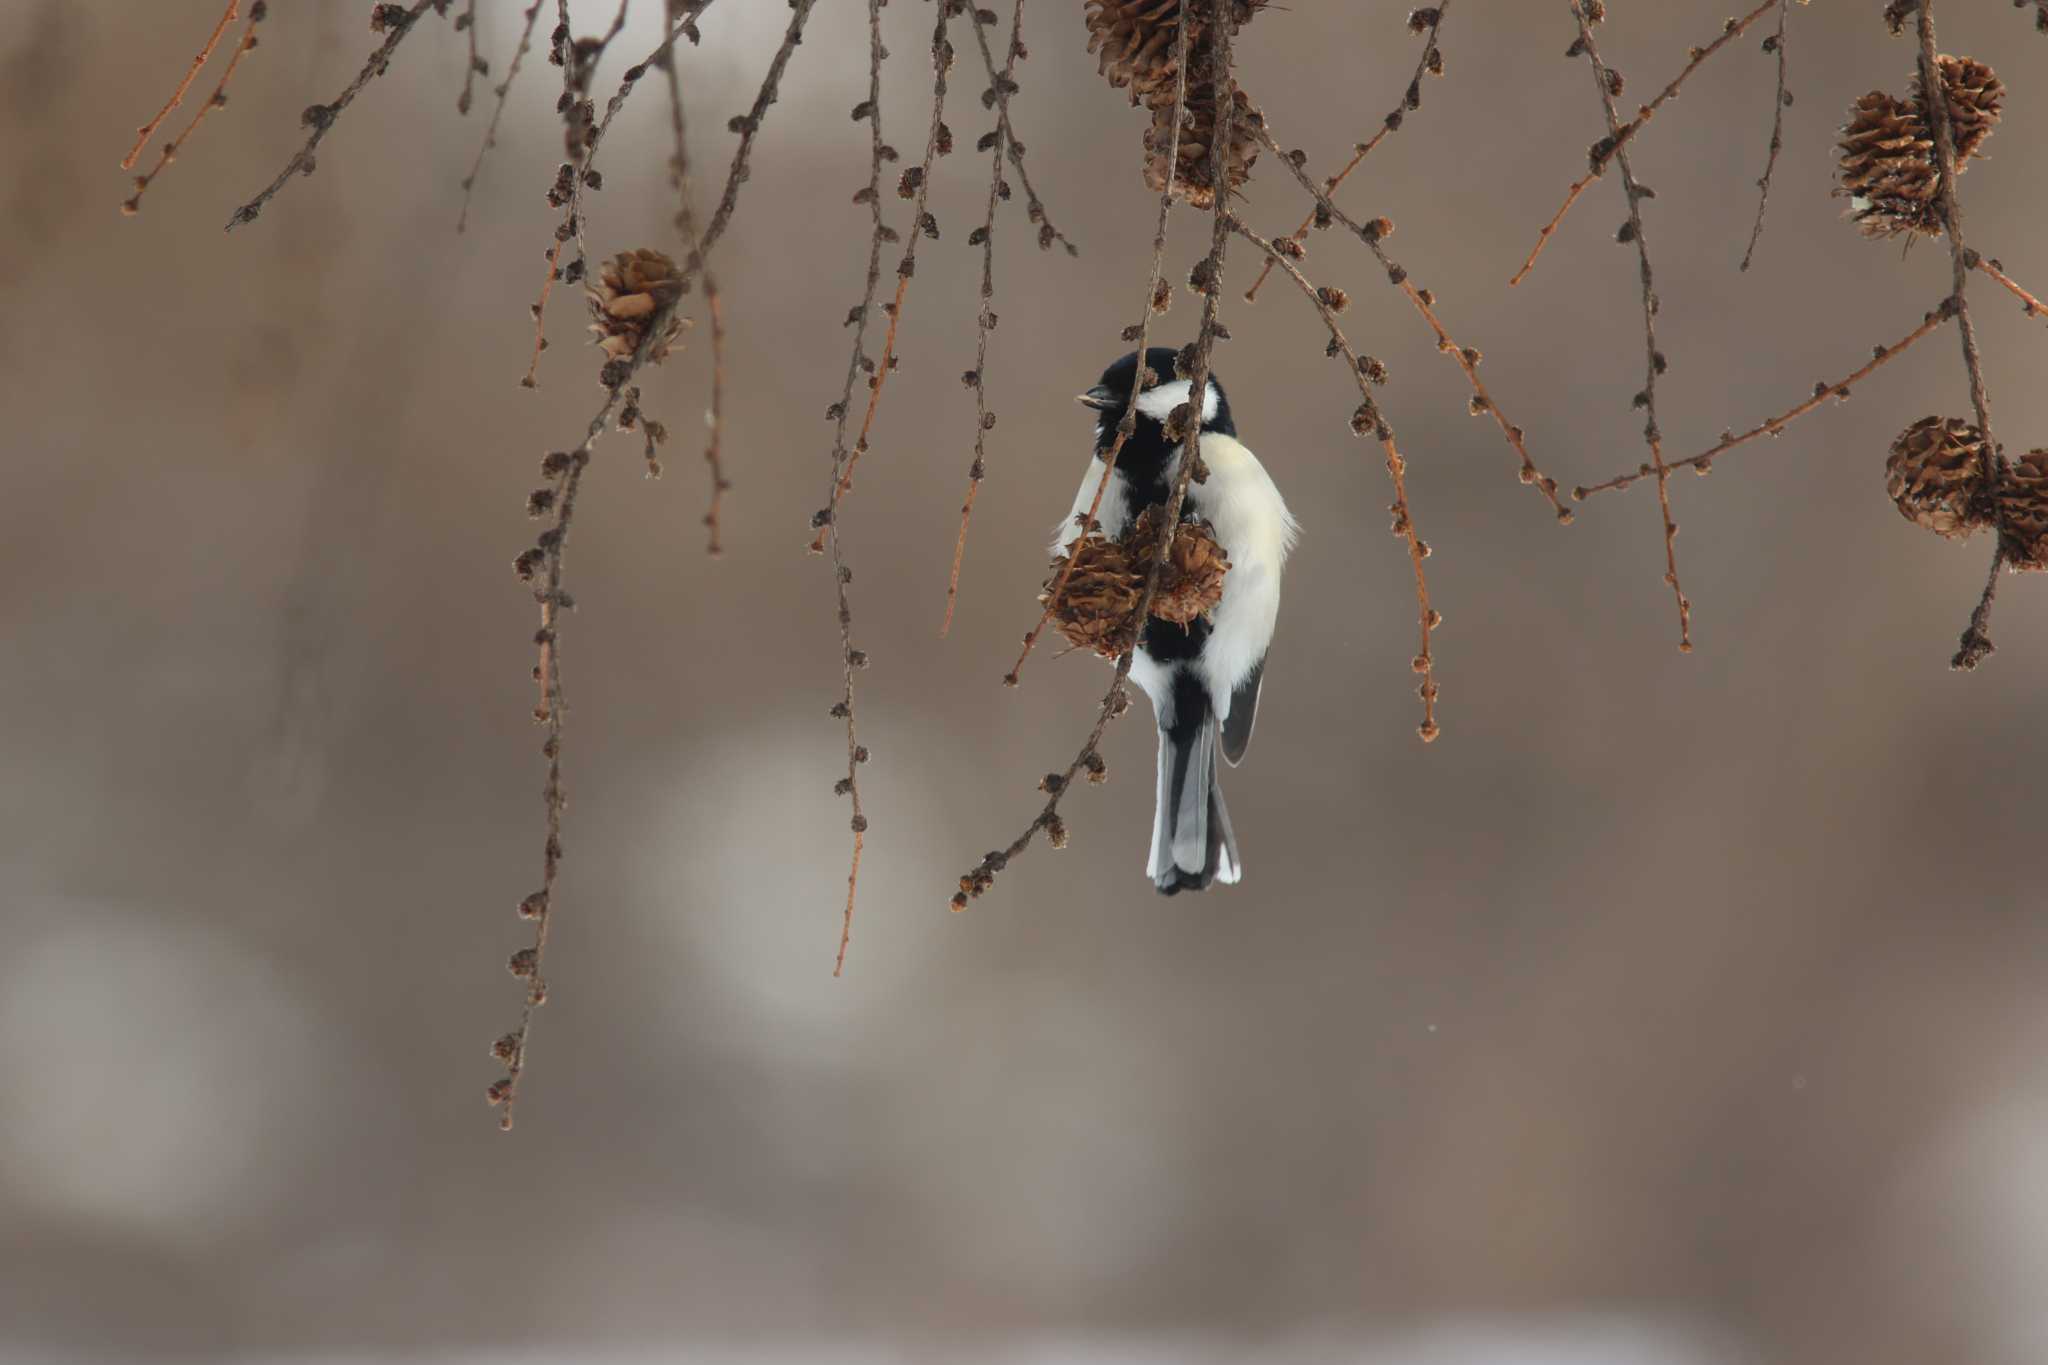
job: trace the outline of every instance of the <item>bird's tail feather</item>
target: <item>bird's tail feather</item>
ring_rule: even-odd
[[[1206,712],[1197,718],[1184,718],[1172,728],[1160,730],[1155,825],[1147,870],[1160,893],[1171,895],[1184,890],[1202,890],[1219,881],[1229,885],[1238,881],[1241,867],[1233,829],[1217,783],[1217,743],[1214,717]]]

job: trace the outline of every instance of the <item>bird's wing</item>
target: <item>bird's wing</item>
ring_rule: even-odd
[[[1069,514],[1056,529],[1051,551],[1055,556],[1062,555],[1079,534],[1082,519],[1095,502],[1097,489],[1106,475],[1114,480],[1112,487],[1104,491],[1098,515],[1098,524],[1105,537],[1118,538],[1125,528],[1125,500],[1120,495],[1121,473],[1109,469],[1098,456],[1092,456]]]
[[[1247,749],[1256,718],[1265,661],[1263,655],[1243,681],[1232,690],[1229,713],[1222,725],[1222,752],[1228,763],[1235,767],[1240,763]]]

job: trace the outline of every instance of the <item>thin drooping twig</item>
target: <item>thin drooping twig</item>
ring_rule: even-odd
[[[1983,257],[1973,250],[1968,253],[1970,265],[1986,275],[2021,301],[2024,313],[2031,317],[2048,317],[2048,306],[2005,273],[2001,263],[1994,259]]]
[[[1766,0],[1741,18],[1726,19],[1721,35],[1708,44],[1690,49],[1688,64],[1650,103],[1640,106],[1635,117],[1624,124],[1610,113],[1610,134],[1593,145],[1589,152],[1589,172],[1569,187],[1564,202],[1543,229],[1522,266],[1510,280],[1510,286],[1518,285],[1526,278],[1571,207],[1595,179],[1603,175],[1607,165],[1646,124],[1704,62],[1755,23],[1781,0]],[[1584,54],[1582,43],[1574,42],[1566,52],[1571,58]],[[1604,94],[1610,105],[1619,93],[1618,77],[1616,86]]]
[[[227,88],[242,61],[259,44],[255,28],[268,16],[265,0],[254,0],[241,36],[219,80],[206,100],[183,129],[163,146],[156,162],[147,173],[134,177],[132,194],[120,207],[125,217],[138,213],[143,195],[154,181],[176,158],[183,146],[212,111],[225,105]],[[202,51],[192,71],[174,94],[173,99],[150,125],[146,125],[136,148],[122,164],[124,168],[132,168],[137,153],[148,136],[182,100],[199,68],[210,56],[219,38],[218,27]],[[232,2],[222,20],[223,25],[235,16],[237,5]]]
[[[868,206],[871,224],[863,297],[846,318],[855,331],[840,398],[827,409],[827,419],[835,423],[826,505],[812,518],[830,555],[841,651],[842,691],[830,714],[844,722],[847,759],[846,775],[835,784],[836,792],[850,797],[852,845],[846,900],[833,976],[841,975],[850,939],[867,823],[858,782],[858,768],[868,755],[857,736],[854,674],[868,665],[867,654],[853,645],[851,610],[848,589],[853,573],[846,563],[833,498],[849,455],[847,431],[856,377],[874,365],[865,352],[865,339],[879,289],[882,246],[896,237],[882,217],[880,186],[884,162],[891,152],[883,139],[880,68],[886,54],[881,35],[880,0],[868,0],[869,46],[869,86],[867,99],[855,107],[854,118],[867,120],[870,130],[870,165],[867,185],[854,199]]]
[[[991,50],[984,41],[980,46],[991,85],[983,97],[985,108],[992,100],[998,116],[998,129],[1025,193],[1028,219],[1038,227],[1038,244],[1043,251],[1057,242],[1072,256],[1078,255],[1078,247],[1052,222],[1032,181],[1024,159],[1025,147],[1015,136],[1010,107],[1010,97],[1018,91],[1014,76],[1015,65],[1029,55],[1021,40],[1021,2],[1018,15],[1013,16],[1011,44],[1004,68],[998,73]]]
[[[146,123],[138,128],[136,141],[120,163],[121,170],[133,170],[147,142],[182,103],[199,73],[211,58],[221,38],[239,14],[239,0],[228,0],[227,5],[183,77],[161,109]]]
[[[909,287],[916,271],[916,253],[921,239],[937,240],[940,234],[936,219],[927,209],[935,159],[951,152],[953,136],[943,117],[948,78],[956,54],[946,31],[954,12],[954,0],[937,0],[931,51],[934,73],[933,94],[926,149],[920,166],[906,171],[898,183],[898,197],[915,201],[905,252],[897,267],[897,284],[893,301],[884,307],[888,322],[878,369],[869,378],[869,395],[859,433],[834,489],[832,504],[835,508],[852,489],[854,472],[862,455],[869,449],[873,425],[887,380],[897,367],[896,342]],[[813,545],[814,552],[822,548],[822,534]]]
[[[1586,0],[1569,0],[1579,29],[1578,43],[1590,64],[1615,150],[1613,156],[1621,171],[1629,216],[1621,236],[1634,244],[1638,255],[1645,343],[1645,383],[1633,402],[1645,411],[1644,439],[1650,451],[1655,472],[1667,564],[1665,581],[1674,593],[1680,628],[1679,651],[1691,652],[1690,621],[1691,605],[1681,585],[1675,558],[1675,539],[1678,529],[1671,507],[1668,470],[1662,452],[1662,436],[1656,406],[1656,384],[1668,364],[1657,343],[1655,326],[1659,303],[1639,204],[1646,194],[1635,176],[1622,140],[1614,93],[1621,83],[1602,60],[1593,33]],[[1731,21],[1726,37],[1739,31]],[[1696,55],[1694,65],[1704,57]]]
[[[1536,488],[1552,507],[1559,523],[1569,524],[1573,519],[1573,511],[1558,500],[1556,479],[1542,473],[1528,453],[1523,429],[1509,420],[1487,390],[1477,371],[1482,355],[1476,348],[1461,346],[1449,335],[1436,313],[1433,292],[1415,286],[1404,267],[1390,257],[1382,243],[1393,231],[1392,221],[1379,217],[1362,224],[1341,210],[1306,171],[1302,161],[1282,150],[1263,116],[1250,122],[1250,134],[1272,152],[1317,203],[1317,222],[1326,220],[1343,225],[1364,243],[1384,269],[1390,283],[1402,292],[1437,338],[1439,350],[1458,363],[1473,391],[1469,410],[1475,415],[1490,415],[1519,461],[1519,481]]]
[[[1126,328],[1122,338],[1135,344],[1138,364],[1109,450],[1101,456],[1102,473],[1076,536],[1076,543],[1093,533],[1099,523],[1100,508],[1118,457],[1135,430],[1138,397],[1145,387],[1148,370],[1144,360],[1148,348],[1152,316],[1170,304],[1171,288],[1164,283],[1164,262],[1173,196],[1172,177],[1160,192],[1147,286],[1138,324]],[[1176,76],[1169,125],[1167,166],[1177,165],[1186,116],[1190,33],[1188,24],[1177,25],[1174,65]],[[1047,595],[1042,615],[1024,637],[1018,658],[1002,680],[1007,687],[1019,686],[1021,670],[1047,625],[1052,621],[1078,560],[1070,555]],[[1108,697],[1096,729],[1075,764],[1080,764],[1093,750],[1111,714]],[[1056,818],[1060,791],[1048,787],[1051,795],[1040,821]],[[1128,674],[1129,656],[1119,664],[1117,685],[1111,688],[1110,698],[1121,696],[1121,681]],[[1010,851],[1020,851],[1043,823],[1026,830]],[[1079,769],[1069,768],[1068,779]],[[1008,856],[991,853],[989,859]]]
[[[1385,138],[1402,127],[1407,113],[1419,110],[1424,75],[1442,75],[1443,61],[1438,41],[1440,27],[1451,6],[1452,0],[1440,0],[1440,4],[1411,11],[1407,21],[1412,29],[1424,35],[1424,48],[1401,100],[1384,118],[1381,127],[1367,140],[1357,144],[1349,161],[1323,183],[1325,194],[1333,194]],[[1274,259],[1269,257],[1243,298],[1252,303],[1275,265]],[[1313,210],[1286,239],[1300,245],[1315,222]]]
[[[986,377],[988,338],[997,321],[994,306],[993,238],[997,202],[1010,191],[1002,173],[1008,142],[1006,120],[998,116],[997,127],[984,137],[983,144],[991,150],[990,178],[983,225],[969,236],[969,244],[982,247],[982,267],[977,323],[977,347],[974,367],[963,374],[963,380],[976,394],[976,418],[974,450],[948,582],[945,608],[940,633],[942,638],[948,634],[958,595],[960,575],[972,512],[986,469],[986,436],[996,421],[987,404]],[[971,16],[977,44],[991,73],[991,86],[983,100],[992,102],[1010,79],[1023,48],[1021,34],[1023,0],[1016,0],[1012,16],[1009,55],[1003,70],[996,72],[981,10]],[[987,23],[995,22],[991,11]]]
[[[726,384],[725,332],[722,307],[716,276],[705,259],[700,228],[697,222],[689,171],[685,112],[672,43],[677,32],[674,28],[657,61],[665,73],[670,98],[671,126],[675,147],[671,162],[671,181],[679,201],[674,223],[687,249],[684,269],[700,271],[710,325],[713,369],[705,457],[711,484],[709,505],[703,521],[708,529],[707,553],[715,558],[723,552],[720,539],[722,499],[731,486],[725,476],[721,456],[724,427],[724,395]],[[685,7],[682,0],[670,0],[670,16],[672,23]]]
[[[500,1128],[512,1129],[534,1013],[547,999],[544,961],[555,911],[554,896],[562,855],[562,813],[567,801],[562,782],[561,750],[566,704],[562,683],[558,637],[562,613],[574,608],[573,600],[563,587],[564,556],[583,476],[597,442],[627,398],[630,383],[656,347],[675,311],[672,298],[651,314],[639,344],[608,388],[606,398],[574,449],[549,453],[542,461],[541,472],[548,483],[529,497],[529,514],[539,517],[552,513],[552,523],[515,562],[515,571],[531,583],[540,606],[540,626],[534,637],[539,659],[533,672],[541,693],[534,717],[547,729],[541,752],[547,761],[547,778],[543,793],[546,812],[542,886],[520,902],[520,916],[536,922],[533,943],[512,955],[509,969],[528,986],[517,1029],[499,1038],[491,1051],[507,1068],[507,1074],[487,1088],[487,1100],[502,1107]]]
[[[524,59],[529,50],[538,15],[546,0],[534,0],[525,12],[520,35],[504,79],[493,88],[494,104],[492,115],[469,171],[462,181],[463,199],[457,227],[458,234],[465,231],[474,186],[488,151],[496,145],[496,136],[507,102],[509,92],[520,71]]]
[[[370,55],[359,72],[332,102],[310,106],[301,114],[301,122],[311,130],[306,141],[264,189],[234,212],[226,226],[227,231],[254,221],[269,202],[296,175],[311,175],[316,167],[315,151],[339,118],[371,79],[384,74],[396,49],[415,28],[420,17],[428,8],[443,4],[447,0],[415,0],[408,10],[387,6],[379,9],[386,38]]]
[[[1179,469],[1160,524],[1168,529],[1160,538],[1132,617],[1142,624],[1148,620],[1191,481],[1198,464],[1203,409],[1213,347],[1219,331],[1217,319],[1230,226],[1229,195],[1219,189],[1214,198],[1210,247],[1191,278],[1203,292],[1203,311],[1196,340],[1183,353],[1190,397],[1184,412],[1168,419],[1168,430],[1177,419],[1183,429]],[[996,874],[1029,846],[1041,829],[1055,849],[1067,843],[1066,825],[1057,812],[1062,798],[1084,768],[1095,781],[1107,772],[1098,747],[1108,723],[1129,708],[1127,683],[1136,648],[1121,654],[1087,739],[1064,774],[1048,774],[1039,784],[1049,799],[1025,830],[1004,849],[990,852],[962,878],[950,904],[956,912],[992,887]],[[1229,30],[1224,9],[1230,0],[1209,0],[1212,63],[1207,82],[1216,92],[1213,156],[1230,146],[1237,113]],[[1182,24],[1176,46],[1178,70],[1167,167],[1176,165],[1186,101],[1188,25]],[[1132,422],[1137,393],[1145,381],[1144,340],[1139,340],[1139,365],[1123,421]],[[1162,263],[1165,213],[1155,251],[1155,279]],[[1169,173],[1163,194],[1169,207],[1173,178]],[[1105,464],[1104,487],[1114,460],[1114,449]]]
[[[1917,21],[1920,78],[1926,104],[1932,113],[1939,170],[1938,197],[1952,262],[1952,301],[1973,408],[1982,437],[1981,476],[1985,489],[1997,488],[2006,464],[1993,434],[1989,404],[1977,338],[1966,295],[1969,273],[1975,254],[1966,247],[1957,181],[1958,164],[1951,106],[1937,52],[1931,0],[1918,0]],[[1966,671],[1976,668],[1995,649],[1987,629],[2006,547],[2006,529],[2000,499],[1991,499],[1998,532],[1986,585],[1961,637],[1951,667]]]
[[[1774,117],[1765,171],[1757,183],[1760,193],[1758,209],[1750,238],[1739,268],[1743,273],[1749,269],[1763,229],[1773,175],[1783,144],[1782,132],[1784,111],[1792,99],[1786,87],[1787,74],[1786,31],[1790,0],[1778,0],[1779,10],[1776,31],[1765,43],[1765,51],[1776,54],[1776,82],[1774,98]]]
[[[465,11],[455,22],[456,28],[466,34],[468,45],[463,84],[457,102],[458,113],[464,115],[468,113],[473,101],[474,77],[479,74],[488,74],[488,64],[479,56],[476,17],[476,0],[466,0]]]
[[[1431,550],[1417,530],[1407,497],[1405,482],[1406,461],[1397,448],[1394,435],[1369,387],[1376,372],[1381,372],[1376,363],[1357,354],[1338,324],[1332,300],[1343,296],[1313,285],[1280,245],[1263,238],[1233,216],[1231,228],[1264,253],[1269,267],[1278,266],[1295,284],[1305,299],[1316,309],[1330,335],[1330,348],[1344,358],[1362,399],[1351,421],[1355,435],[1370,435],[1381,443],[1395,499],[1390,507],[1393,533],[1405,540],[1414,576],[1420,638],[1419,651],[1411,660],[1411,668],[1423,678],[1417,689],[1425,712],[1417,733],[1426,744],[1441,734],[1435,713],[1438,689],[1434,676],[1432,633],[1441,618],[1431,605],[1423,562]]]
[[[1741,433],[1724,432],[1716,445],[1696,455],[1665,463],[1668,471],[1692,467],[1705,474],[1719,455],[1763,436],[1778,436],[1791,422],[1819,408],[1830,397],[1846,399],[1857,384],[1935,330],[1954,315],[1951,303],[1946,299],[1939,307],[1927,313],[1919,324],[1893,344],[1873,347],[1873,359],[1840,380],[1816,382],[1809,398]],[[1643,463],[1636,471],[1620,474],[1593,485],[1581,485],[1572,492],[1577,501],[1602,492],[1624,488],[1657,472],[1651,464]]]

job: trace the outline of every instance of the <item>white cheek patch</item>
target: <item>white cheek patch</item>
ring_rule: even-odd
[[[1175,408],[1188,401],[1191,388],[1188,380],[1174,380],[1141,393],[1137,401],[1137,409],[1144,416],[1163,423]],[[1205,387],[1202,421],[1206,423],[1215,417],[1219,406],[1219,395],[1214,383],[1209,383]]]

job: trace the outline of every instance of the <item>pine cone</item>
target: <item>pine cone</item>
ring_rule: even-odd
[[[1963,538],[1991,520],[1983,478],[1984,438],[1978,428],[1961,420],[1929,416],[1911,425],[1894,440],[1886,466],[1888,491],[1904,517],[1932,531],[1949,538]]]
[[[1133,104],[1163,89],[1170,100],[1176,74],[1174,59],[1181,19],[1181,0],[1087,0],[1086,21],[1090,33],[1088,51],[1098,57],[1098,71],[1114,88],[1130,88]],[[1191,46],[1199,36],[1199,30],[1190,35]]]
[[[1220,601],[1229,564],[1227,555],[1205,522],[1184,520],[1177,529],[1149,612],[1152,616],[1184,627],[1215,608]],[[1160,508],[1147,508],[1129,536],[1129,553],[1143,580],[1157,552]]]
[[[1939,203],[1939,168],[1933,130],[1920,81],[1915,77],[1911,100],[1902,100],[1877,90],[1858,99],[1839,141],[1839,193],[1851,199],[1850,215],[1867,237],[1890,237],[1904,232],[1938,237],[1943,231]],[[1956,141],[1958,175],[1965,171],[2001,115],[2004,86],[1989,68],[1969,58],[1939,57]]]
[[[1999,489],[1997,503],[2002,526],[2002,545],[2008,566],[2015,570],[2048,570],[2048,450],[2034,450],[2020,457],[2006,472]]]
[[[1054,625],[1072,646],[1091,650],[1106,659],[1116,659],[1135,645],[1137,634],[1136,610],[1144,589],[1145,573],[1135,565],[1125,543],[1093,533],[1072,543],[1066,556],[1056,561],[1038,599],[1041,605],[1047,604],[1066,564],[1071,559],[1074,566],[1054,611]]]
[[[1066,556],[1055,562],[1038,600],[1046,605],[1069,557],[1075,565],[1054,614],[1054,625],[1074,647],[1089,649],[1106,659],[1117,659],[1137,643],[1139,623],[1136,614],[1157,548],[1160,508],[1147,508],[1122,539],[1113,541],[1096,532],[1074,543]],[[1205,523],[1184,520],[1177,529],[1149,615],[1184,627],[1218,606],[1229,566],[1227,556]]]
[[[1206,82],[1189,87],[1173,174],[1174,193],[1199,210],[1213,207],[1217,187],[1216,144],[1219,103],[1214,85]],[[1262,117],[1241,90],[1233,90],[1235,107],[1231,141],[1222,159],[1224,191],[1232,194],[1245,184],[1260,146],[1250,133],[1252,121]],[[1171,92],[1163,103],[1154,103],[1152,124],[1144,136],[1146,185],[1156,192],[1167,187],[1169,152],[1173,137]]]
[[[1129,88],[1133,105],[1162,98],[1170,103],[1177,73],[1174,59],[1183,17],[1182,0],[1086,0],[1086,21],[1089,32],[1088,52],[1098,57],[1098,71],[1115,89]],[[1205,14],[1190,15],[1189,49],[1195,71],[1204,70],[1209,25]],[[1232,0],[1226,16],[1233,35],[1267,0]]]
[[[1937,235],[1942,231],[1937,200],[1939,172],[1932,135],[1917,107],[1878,90],[1859,97],[1839,141],[1839,193],[1851,199],[1850,217],[1867,237],[1887,237],[1907,232]]]
[[[1975,156],[2001,116],[2005,89],[2003,83],[1988,66],[1966,57],[1940,56],[1938,60],[1949,101],[1959,175],[1969,159]],[[1917,72],[1913,87],[1913,101],[1916,108],[1925,109],[1925,104]]]
[[[646,335],[650,320],[665,306],[680,298],[682,283],[673,260],[661,253],[646,248],[622,252],[600,266],[597,283],[585,287],[592,316],[590,328],[609,361],[623,360],[636,353]],[[658,363],[665,358],[688,322],[671,313],[648,351],[647,363]]]

